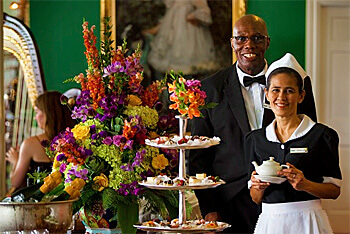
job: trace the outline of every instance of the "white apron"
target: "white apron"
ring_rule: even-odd
[[[326,212],[322,209],[321,200],[315,200],[298,202],[280,203],[269,204],[265,203],[262,204],[262,212],[259,217],[254,233],[259,234],[303,234],[326,234],[333,233],[327,217]]]

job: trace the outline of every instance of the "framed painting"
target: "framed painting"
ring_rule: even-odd
[[[245,0],[136,0],[132,1],[120,0],[111,1],[107,0],[101,0],[101,17],[105,16],[111,16],[114,27],[112,35],[117,45],[121,45],[124,39],[127,41],[127,45],[131,52],[139,46],[142,51],[142,64],[145,69],[145,78],[150,80],[155,79],[159,79],[171,70],[181,71],[186,75],[199,79],[231,65],[235,59],[230,46],[230,39],[232,35],[232,31],[233,23],[241,16],[245,14]]]

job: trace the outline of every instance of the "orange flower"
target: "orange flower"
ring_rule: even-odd
[[[174,103],[174,104],[169,105],[169,109],[174,109],[175,110],[179,108],[179,104],[178,103]]]
[[[173,84],[168,83],[168,88],[169,86],[168,90],[170,94],[171,93],[175,91],[176,89],[176,84],[174,80]]]
[[[132,128],[131,123],[126,120],[124,122],[123,134],[122,134],[125,138],[129,140],[129,139],[133,138],[136,132],[136,130]]]
[[[185,83],[186,81],[186,79],[182,77],[179,77],[179,82],[181,83]]]
[[[171,94],[169,98],[170,98],[170,101],[177,102],[179,101],[178,96],[174,93],[172,94]]]
[[[200,110],[199,112],[198,108],[189,107],[188,112],[189,118],[192,119],[194,117],[200,117]]]
[[[205,93],[198,88],[202,85],[198,80],[187,80],[180,75],[178,75],[171,71],[170,75],[174,80],[172,84],[168,83],[168,89],[170,94],[170,101],[175,102],[168,108],[178,110],[181,115],[187,115],[191,119],[194,117],[200,117],[200,110],[199,112],[200,107],[205,105],[205,95],[202,94]]]
[[[180,109],[179,107],[178,112],[179,110],[180,114],[184,115],[188,113],[189,112],[185,109]],[[191,117],[191,119],[192,119],[192,118]]]

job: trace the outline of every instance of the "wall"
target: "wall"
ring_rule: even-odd
[[[96,24],[95,34],[99,39],[100,9],[99,0],[30,0],[30,27],[38,44],[42,62],[44,74],[48,90],[57,90],[63,92],[72,87],[80,87],[75,83],[63,83],[66,79],[71,78],[82,72],[85,73],[87,65],[84,53],[85,49],[82,36],[82,23],[84,18],[89,22],[90,26]]]
[[[305,68],[305,20],[306,4],[305,0],[247,0],[247,14],[254,14],[259,16],[265,20],[271,40],[270,47],[267,51],[266,56],[269,64],[283,56],[287,51],[293,54],[301,65]]]
[[[85,17],[88,22],[97,26],[96,32],[99,32],[99,17],[100,11],[99,0],[30,0],[30,26],[38,43],[42,60],[45,78],[48,90],[57,90],[62,92],[73,86],[78,87],[75,83],[69,83],[63,84],[63,81],[85,71],[86,67],[86,63],[81,29],[82,19]],[[247,0],[247,13],[255,14],[263,18],[266,22],[271,40],[271,44],[266,54],[268,64],[280,58],[287,52],[292,53],[304,68],[305,62],[305,0]]]

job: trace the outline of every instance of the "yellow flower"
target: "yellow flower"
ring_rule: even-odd
[[[90,137],[90,127],[88,126],[83,126],[79,124],[78,125],[74,125],[76,126],[71,130],[75,138],[78,140],[84,141],[86,139]]]
[[[64,191],[65,191],[70,195],[70,199],[73,199],[80,196],[80,190],[84,187],[86,182],[83,179],[79,178],[75,178],[69,185],[65,187]]]
[[[163,154],[159,154],[159,155],[153,158],[152,161],[152,165],[154,169],[158,169],[162,170],[166,168],[165,167],[169,165],[169,161],[168,160]]]
[[[61,153],[58,152],[54,158],[53,167],[53,169],[58,169],[60,167],[61,163],[58,161],[57,160],[57,156]]]
[[[94,190],[99,191],[99,192],[103,190],[104,188],[108,187],[108,178],[102,173],[99,175],[101,176],[97,176],[93,179],[94,183],[92,186]]]
[[[128,104],[132,106],[137,106],[141,105],[142,101],[140,98],[134,95],[128,95],[127,100],[128,98]]]

